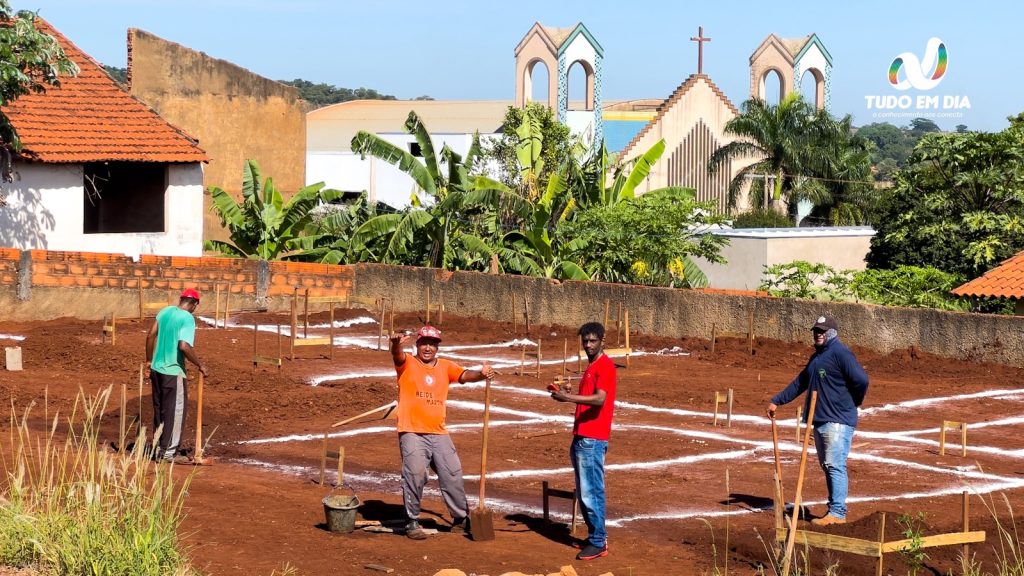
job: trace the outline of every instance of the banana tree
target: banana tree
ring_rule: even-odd
[[[394,165],[413,179],[423,196],[414,196],[413,208],[400,213],[379,215],[365,222],[353,236],[353,248],[366,251],[370,258],[382,262],[421,265],[446,269],[483,264],[481,247],[488,243],[474,233],[473,216],[485,216],[501,207],[523,212],[528,205],[527,200],[490,178],[470,175],[480,152],[479,135],[475,133],[465,158],[446,146],[437,154],[426,128],[415,112],[411,110],[404,127],[419,143],[423,158],[422,163],[406,151],[368,132],[360,131],[352,140],[351,149],[363,156],[370,155]]]
[[[261,182],[262,176],[258,164],[253,160],[247,160],[243,170],[242,202],[236,202],[229,194],[219,187],[213,185],[209,189],[214,209],[231,235],[229,241],[207,240],[204,244],[205,249],[232,256],[269,260],[294,256],[287,253],[290,249],[288,245],[298,239],[312,219],[311,210],[319,204],[324,184],[319,183],[303,187],[286,202],[269,177]]]

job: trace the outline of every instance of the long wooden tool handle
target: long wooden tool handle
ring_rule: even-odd
[[[780,499],[781,497],[781,484],[782,480],[781,469],[781,461],[777,423],[774,416],[770,418],[774,453],[774,459],[776,478],[780,485]]]
[[[800,463],[794,499],[794,507],[781,576],[788,576],[793,552],[795,548],[798,518],[801,504],[801,496],[808,449],[813,424],[817,395],[817,391],[812,391],[810,401]]]
[[[204,375],[200,372],[199,377],[197,395],[197,411],[196,434],[195,455],[194,459],[197,463],[202,461],[203,446],[202,441],[202,425],[203,403]]]
[[[485,383],[484,410],[482,433],[481,468],[479,486],[479,508],[484,508],[485,496],[486,461],[487,455],[489,420],[491,385],[491,378],[487,378]]]
[[[336,427],[341,426],[374,413],[391,409],[397,406],[397,401],[393,401],[385,405],[373,409],[333,424],[332,427]]]

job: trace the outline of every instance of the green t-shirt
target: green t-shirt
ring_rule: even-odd
[[[168,306],[160,311],[156,317],[158,330],[151,367],[156,372],[169,375],[185,375],[185,355],[179,348],[179,341],[186,341],[190,346],[194,344],[195,328],[195,321],[191,313],[176,306]]]

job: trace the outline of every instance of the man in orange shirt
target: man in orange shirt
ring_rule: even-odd
[[[487,362],[478,370],[466,370],[453,362],[436,357],[441,338],[441,331],[431,326],[425,326],[417,332],[415,356],[408,355],[402,348],[409,336],[391,334],[390,349],[398,377],[399,394],[398,407],[398,427],[400,448],[402,459],[402,486],[404,503],[408,519],[405,532],[410,539],[421,540],[429,537],[418,522],[421,509],[422,492],[427,480],[428,465],[437,474],[442,495],[453,520],[452,533],[469,533],[468,518],[469,508],[465,491],[460,460],[446,428],[446,402],[450,382],[477,382],[493,376],[493,370]]]

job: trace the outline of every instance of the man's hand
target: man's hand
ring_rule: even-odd
[[[481,368],[480,372],[484,377],[486,379],[490,379],[494,377],[495,372],[492,367],[489,363],[484,363]]]
[[[564,392],[558,391],[560,392],[554,392],[551,394],[551,398],[559,402],[570,402],[570,400],[566,397]]]
[[[766,411],[769,418],[774,420],[778,407],[775,403],[770,403],[768,406]]]
[[[205,363],[200,363],[198,366],[200,372],[204,377],[208,377],[209,375],[209,371]]]
[[[403,346],[409,339],[409,331],[399,333],[391,332],[389,336],[390,341],[393,347],[394,345]]]

